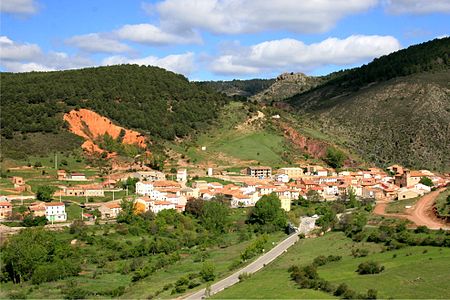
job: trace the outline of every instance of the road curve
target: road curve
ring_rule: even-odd
[[[433,212],[433,205],[436,199],[442,191],[446,189],[440,189],[429,193],[423,196],[416,204],[411,211],[406,211],[409,215],[408,219],[412,221],[418,226],[426,226],[431,229],[438,229],[442,228],[444,229],[448,229],[448,226],[441,221],[437,219]]]
[[[441,221],[437,219],[432,210],[436,199],[441,192],[446,189],[438,189],[440,190],[433,191],[421,197],[413,207],[409,209],[405,210],[405,213],[389,213],[385,212],[387,205],[390,201],[378,201],[373,212],[378,215],[389,217],[399,218],[403,219],[407,219],[414,223],[417,226],[425,226],[431,229],[444,229],[449,230],[449,226],[445,224]]]
[[[285,252],[287,249],[293,245],[299,240],[298,233],[294,233],[285,239],[269,251],[245,267],[239,270],[238,271],[214,284],[211,286],[209,296],[217,293],[239,282],[239,275],[243,273],[254,273],[256,272]],[[203,289],[195,293],[187,296],[184,299],[192,300],[205,298],[206,289]]]

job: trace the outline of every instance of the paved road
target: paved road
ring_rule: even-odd
[[[281,242],[269,251],[245,267],[236,272],[222,280],[212,285],[210,289],[210,296],[219,292],[239,282],[239,275],[243,273],[254,273],[256,272],[271,262],[286,251],[290,247],[298,241],[298,233],[294,233]],[[205,297],[205,288],[193,294],[189,295],[184,299],[194,300],[192,299],[201,299]]]

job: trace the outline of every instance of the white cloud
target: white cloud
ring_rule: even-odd
[[[406,13],[417,14],[440,13],[450,13],[450,0],[386,0],[384,3],[388,12],[396,14],[401,14]]]
[[[186,75],[190,74],[194,69],[194,55],[191,51],[183,54],[169,55],[161,58],[154,56],[149,56],[141,58],[129,58],[122,56],[112,56],[107,58],[103,60],[102,65],[130,64],[147,65],[157,66],[174,72],[179,73]]]
[[[63,52],[52,52],[44,53],[38,45],[23,43],[25,44],[18,43],[5,36],[0,36],[0,66],[7,71],[12,72],[44,71],[71,69],[91,66],[95,63],[90,59],[86,57],[77,55],[71,56]]]
[[[37,6],[33,0],[1,0],[0,3],[0,12],[5,13],[17,14],[24,15],[28,15],[33,14],[37,12]]]
[[[35,44],[19,43],[14,42],[6,36],[0,36],[0,59],[2,60],[11,61],[30,60],[40,55],[41,54],[41,50],[39,46]]]
[[[285,39],[269,41],[258,44],[239,50],[240,52],[230,53],[220,56],[212,61],[210,68],[214,73],[227,75],[246,74],[255,74],[265,72],[307,71],[320,67],[328,65],[333,65],[344,66],[362,62],[377,57],[387,54],[400,49],[400,44],[393,36],[372,36],[354,35],[345,39],[329,38],[319,43],[307,45],[300,41],[293,39]]]
[[[234,34],[278,30],[288,30],[296,32],[311,33],[324,32],[330,29],[341,19],[349,15],[365,11],[376,5],[379,0],[312,0],[308,1],[290,0],[259,0],[255,1],[243,0],[166,0],[155,5],[159,13],[162,26],[174,30],[179,30],[185,28],[197,28],[216,33]]]
[[[118,38],[128,40],[139,43],[155,45],[174,44],[198,43],[202,40],[197,33],[192,30],[184,30],[176,33],[172,33],[168,31],[163,30],[156,26],[149,24],[137,24],[133,25],[125,25],[116,31],[114,32]]]
[[[82,50],[87,52],[98,53],[118,53],[130,51],[131,49],[129,46],[116,40],[99,33],[91,33],[89,34],[74,36],[64,41],[68,44],[76,47]]]

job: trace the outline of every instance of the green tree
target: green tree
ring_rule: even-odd
[[[190,214],[193,216],[198,218],[199,217],[202,215],[204,204],[205,206],[205,201],[199,198],[197,199],[188,200],[186,204],[185,211],[186,214]]]
[[[262,196],[260,200],[256,204],[249,215],[248,222],[257,226],[258,230],[265,232],[270,232],[278,230],[285,230],[287,223],[287,217],[285,211],[281,207],[281,202],[279,198],[273,193],[271,194]]]
[[[348,205],[350,208],[354,208],[358,206],[357,197],[356,199],[356,194],[353,187],[350,187],[348,191]]]
[[[326,156],[325,160],[328,164],[329,165],[334,168],[341,168],[343,165],[346,158],[346,155],[341,151],[340,150],[333,147],[328,147],[327,149]]]
[[[420,183],[425,185],[431,187],[434,185],[432,181],[429,177],[424,176],[423,178],[422,176],[419,182]]]
[[[2,258],[4,268],[9,275],[13,282],[18,283],[24,281],[30,280],[36,268],[49,260],[49,253],[55,252],[55,247],[57,243],[56,239],[52,233],[39,229],[27,229],[22,231],[18,234],[10,237],[6,245],[2,250]]]
[[[228,222],[229,208],[225,205],[217,201],[206,201],[202,209],[202,214],[201,212],[200,220],[203,226],[207,229],[216,232],[225,232]]]
[[[36,198],[41,201],[47,202],[51,202],[52,201],[52,197],[56,189],[55,188],[51,186],[46,185],[44,186],[39,186],[36,193]]]
[[[306,194],[308,201],[313,202],[320,202],[324,200],[322,196],[320,195],[318,191],[313,190],[309,190]]]
[[[205,282],[213,281],[215,278],[216,277],[215,272],[215,265],[210,262],[205,262],[204,264],[203,262],[202,268],[200,272],[200,274],[202,278]]]

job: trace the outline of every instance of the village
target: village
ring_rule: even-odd
[[[0,221],[5,222],[19,220],[25,215],[36,217],[45,217],[50,224],[61,223],[78,219],[88,221],[99,220],[114,220],[122,209],[121,201],[133,201],[136,214],[150,211],[156,214],[170,208],[182,213],[190,200],[200,198],[207,201],[219,196],[227,202],[231,208],[253,207],[262,196],[274,193],[280,200],[282,209],[290,212],[292,203],[300,198],[312,202],[346,200],[351,193],[358,199],[369,199],[376,202],[404,200],[420,197],[438,188],[446,186],[450,181],[448,176],[438,175],[426,170],[410,170],[394,164],[385,170],[378,168],[370,168],[366,170],[340,171],[317,165],[307,165],[299,167],[285,167],[274,170],[270,167],[260,166],[250,166],[238,172],[215,171],[212,167],[205,170],[206,177],[195,176],[191,178],[187,169],[179,169],[173,174],[152,170],[112,173],[99,182],[80,172],[69,172],[65,170],[57,170],[57,181],[61,183],[56,186],[56,190],[49,201],[37,201],[36,196],[0,195]],[[9,179],[16,190],[25,191],[27,186],[26,182],[22,177],[14,176]],[[82,208],[79,216],[68,218],[66,206],[78,205]],[[134,185],[132,193],[124,183],[131,180]],[[105,197],[107,193],[112,194],[112,200]],[[21,207],[21,214],[13,213]],[[75,186],[69,183],[76,182]]]

